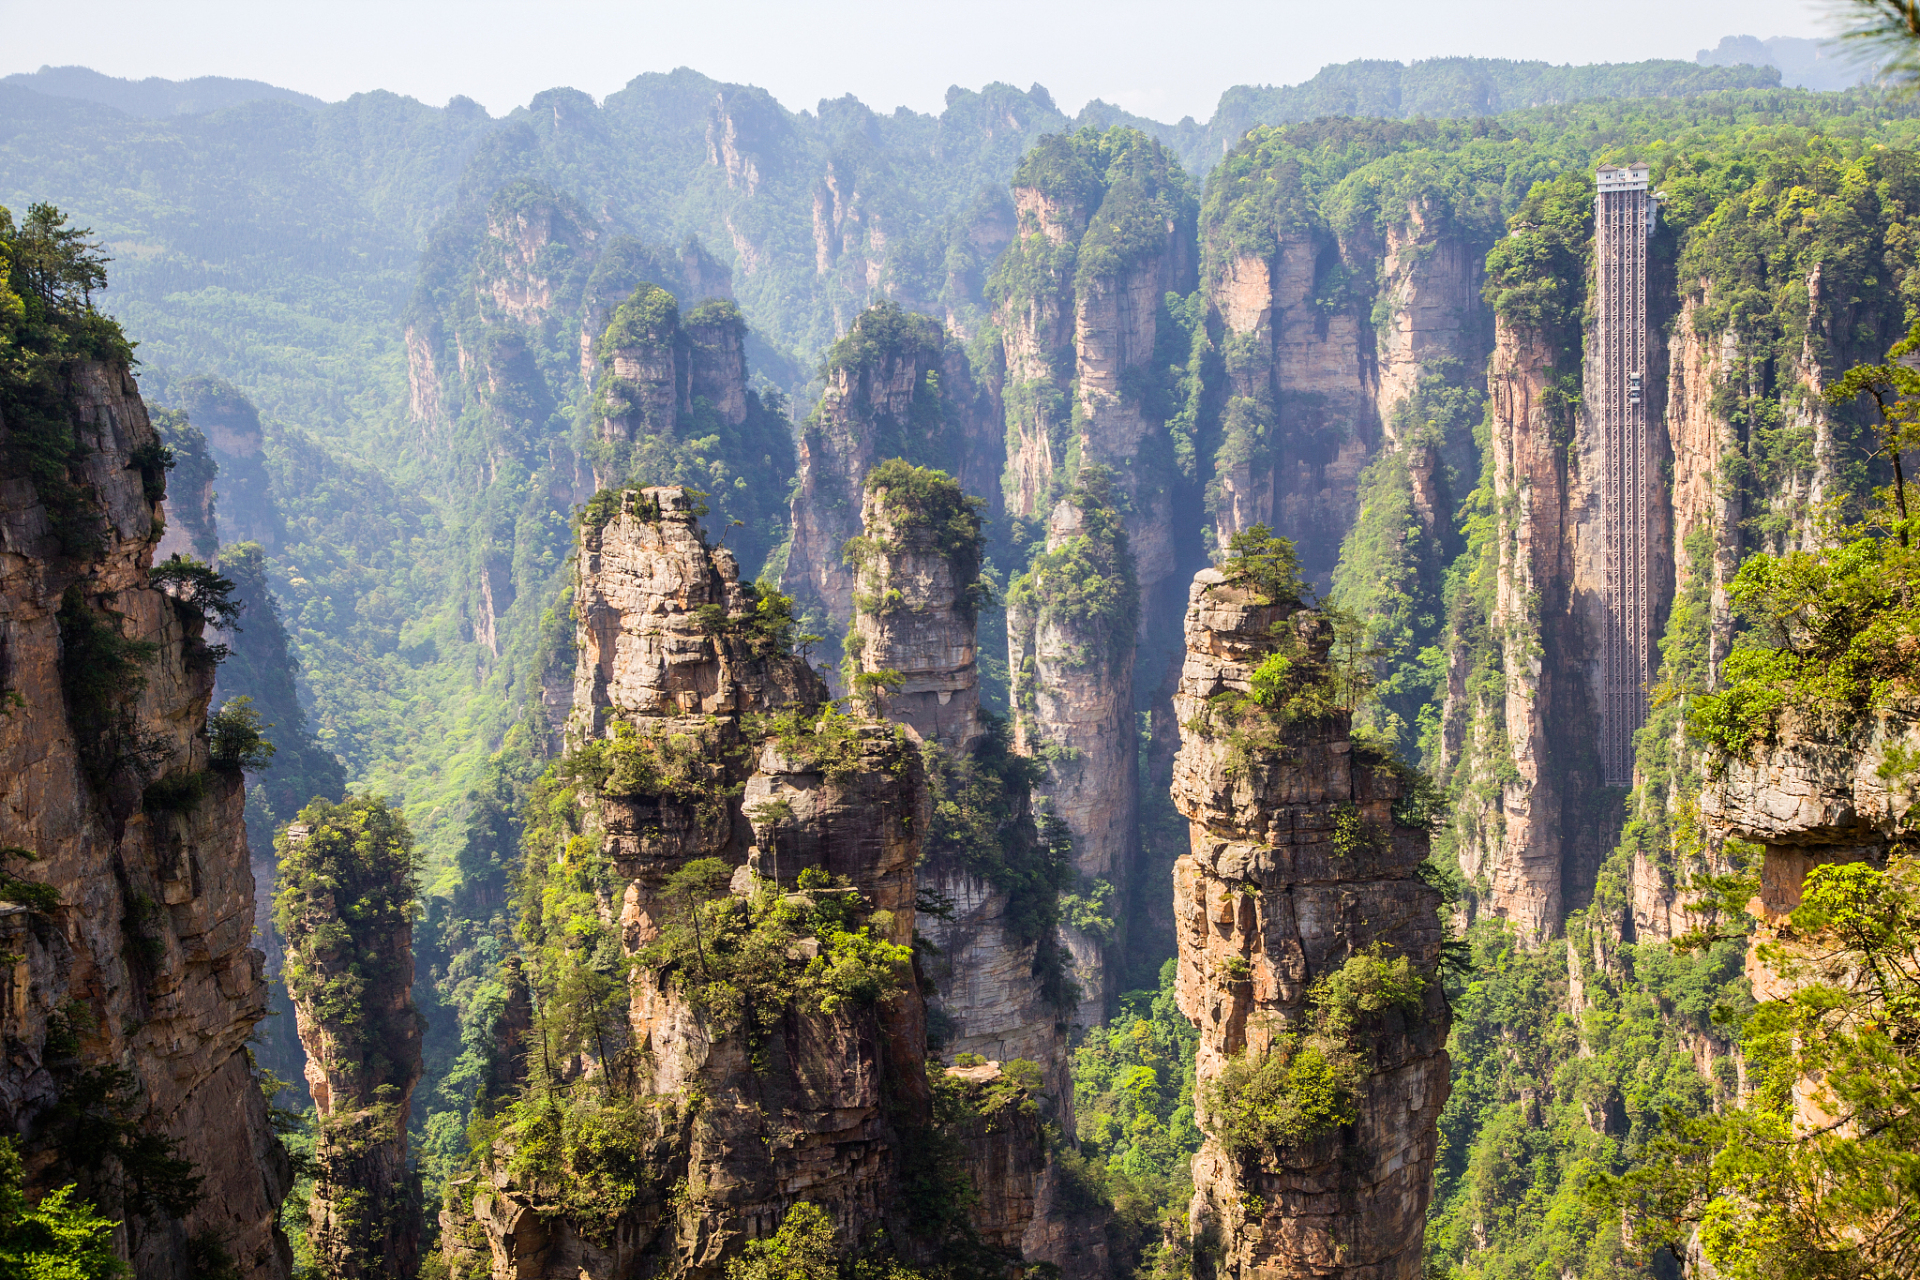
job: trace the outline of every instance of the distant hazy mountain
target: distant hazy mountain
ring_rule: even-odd
[[[45,95],[100,103],[138,117],[159,118],[199,114],[253,101],[274,100],[315,108],[325,105],[320,98],[254,80],[209,76],[177,81],[154,77],[139,80],[111,77],[82,66],[44,67],[33,73],[19,73],[0,78],[0,83],[30,89]]]
[[[1779,68],[1784,86],[1816,90],[1838,90],[1871,81],[1872,69],[1855,61],[1834,42],[1794,37],[1776,37],[1764,40],[1750,35],[1724,37],[1715,49],[1698,51],[1696,62],[1702,66],[1731,66],[1744,64]]]

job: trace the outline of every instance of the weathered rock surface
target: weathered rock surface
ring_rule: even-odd
[[[46,912],[11,903],[0,908],[0,947],[15,957],[0,979],[9,1054],[0,1067],[0,1131],[26,1137],[83,1071],[119,1067],[131,1072],[123,1113],[171,1139],[204,1180],[198,1205],[180,1221],[141,1221],[119,1235],[138,1277],[174,1277],[189,1236],[219,1239],[247,1278],[278,1280],[290,1273],[291,1256],[274,1220],[292,1177],[246,1059],[245,1042],[267,1006],[263,958],[252,944],[256,889],[248,863],[240,774],[212,768],[204,728],[214,681],[199,619],[148,583],[147,572],[160,531],[158,504],[143,487],[160,473],[135,459],[157,442],[133,380],[120,364],[79,363],[69,367],[66,409],[87,455],[75,479],[103,515],[99,552],[66,558],[32,482],[17,472],[0,481],[0,718],[0,845],[32,855],[7,866],[8,873],[52,888],[61,904]],[[62,684],[62,597],[126,638],[154,644],[142,687],[120,692],[123,725],[72,722]],[[72,1180],[96,1153],[27,1144],[29,1188],[37,1192]],[[142,803],[144,777],[202,777],[206,794],[170,811]],[[81,1177],[84,1194],[105,1194],[97,1173]],[[135,755],[102,750],[116,740]]]
[[[1512,922],[1524,937],[1541,941],[1557,932],[1568,911],[1584,903],[1618,828],[1617,809],[1606,800],[1599,768],[1597,683],[1605,607],[1599,433],[1553,389],[1565,356],[1537,334],[1500,324],[1489,372],[1490,452],[1500,531],[1490,632],[1502,673],[1502,693],[1482,705],[1467,697],[1465,646],[1454,649],[1446,709],[1449,767],[1464,767],[1487,785],[1472,787],[1458,810],[1459,858],[1463,872],[1480,887],[1479,909]],[[1656,557],[1649,578],[1659,593],[1652,612],[1660,617],[1671,597],[1671,566]],[[1667,496],[1656,488],[1647,504],[1658,525],[1654,544],[1665,546]],[[1657,423],[1661,406],[1657,397],[1649,408]]]
[[[1451,1017],[1436,974],[1441,945],[1439,895],[1415,874],[1428,849],[1426,833],[1396,824],[1392,811],[1402,784],[1385,765],[1356,755],[1345,715],[1285,729],[1276,748],[1237,740],[1212,722],[1211,698],[1250,693],[1252,669],[1278,645],[1274,625],[1291,627],[1310,648],[1324,654],[1331,632],[1315,614],[1259,604],[1210,569],[1195,579],[1186,622],[1187,658],[1175,704],[1184,730],[1172,788],[1176,805],[1191,824],[1191,851],[1175,865],[1179,1005],[1200,1029],[1201,1126],[1209,1134],[1194,1162],[1195,1194],[1191,1210],[1196,1274],[1262,1280],[1296,1277],[1414,1278],[1420,1275],[1424,1221],[1437,1145],[1437,1120],[1449,1088],[1445,1041]],[[1371,1064],[1355,1123],[1310,1144],[1243,1159],[1227,1149],[1204,1105],[1206,1083],[1220,1078],[1230,1056],[1267,1051],[1276,1037],[1304,1021],[1311,984],[1376,942],[1409,959],[1427,979],[1421,1012],[1370,1015],[1356,1029]],[[1344,852],[1333,843],[1342,816],[1372,834]]]
[[[1034,793],[1071,836],[1074,868],[1085,884],[1104,880],[1124,903],[1138,843],[1138,751],[1134,721],[1133,637],[1099,634],[1091,622],[1070,612],[1011,601],[1008,610],[1009,658],[1016,709],[1014,747],[1023,754],[1047,758],[1047,774]],[[1080,1021],[1095,1024],[1105,1020],[1107,1004],[1117,993],[1117,940],[1091,937],[1069,926],[1062,927],[1081,992]],[[1088,533],[1089,514],[1071,498],[1062,498],[1051,512],[1046,548],[1050,554]],[[1060,587],[1039,581],[1034,592],[1042,600]]]
[[[969,1154],[969,1174],[979,1196],[969,1218],[982,1241],[1034,1263],[1051,1262],[1068,1277],[1102,1275],[1106,1253],[1103,1214],[1068,1214],[1061,1202],[1060,1175],[1040,1128],[1050,1120],[1071,1131],[1073,1092],[1067,1016],[1047,990],[1042,951],[1052,941],[1022,937],[1012,916],[1010,894],[970,869],[965,851],[940,838],[942,824],[933,825],[916,882],[950,905],[949,917],[920,917],[919,929],[935,948],[921,955],[924,974],[933,981],[927,1002],[947,1055],[974,1054],[996,1063],[995,1068],[953,1068],[976,1086],[998,1079],[997,1063],[1023,1058],[1041,1067],[1041,1095],[994,1118],[977,1117],[961,1135]],[[867,488],[853,634],[861,670],[898,670],[906,680],[901,689],[877,696],[888,718],[910,727],[925,742],[931,767],[956,780],[964,769],[987,774],[1003,751],[980,712],[972,599],[979,572],[978,549],[939,543],[948,510],[917,511],[874,478]],[[1001,796],[1006,809],[998,832],[1007,864],[1031,865],[1040,845],[1023,779]]]
[[[414,888],[405,859],[383,866],[368,855],[370,842],[353,834],[329,839],[324,861],[315,862],[313,828],[299,821],[285,828],[279,907],[285,927],[286,972],[302,975],[289,980],[307,1082],[316,1113],[315,1180],[309,1204],[309,1238],[327,1276],[348,1280],[376,1277],[409,1280],[418,1270],[421,1221],[418,1187],[410,1167],[407,1130],[414,1090],[422,1077],[422,1022],[412,1000],[414,968],[410,914]],[[352,1013],[344,1017],[321,992],[335,982],[351,993]],[[367,902],[376,897],[405,903],[390,913],[370,913]],[[299,879],[297,905],[289,905],[285,879]]]
[[[579,668],[569,740],[573,747],[608,735],[614,722],[716,742],[701,797],[597,795],[586,810],[611,869],[598,908],[633,957],[656,938],[668,912],[665,878],[694,858],[717,857],[735,867],[735,892],[748,893],[756,875],[792,892],[802,872],[817,869],[846,880],[872,909],[871,926],[891,943],[910,946],[915,932],[916,868],[929,818],[920,754],[909,734],[879,721],[854,722],[856,764],[831,776],[791,758],[749,717],[789,707],[818,708],[828,693],[803,660],[760,644],[744,627],[748,602],[731,555],[707,545],[684,490],[657,488],[623,494],[623,507],[604,527],[584,531],[577,600]],[[630,1090],[657,1121],[644,1158],[660,1172],[611,1223],[575,1220],[497,1162],[462,1214],[443,1215],[455,1269],[509,1277],[615,1277],[656,1272],[715,1277],[746,1240],[772,1234],[791,1205],[804,1200],[826,1209],[845,1243],[883,1228],[896,1244],[917,1238],[904,1209],[905,1184],[932,1117],[925,1063],[925,1005],[915,983],[876,1005],[827,1014],[789,1005],[754,1063],[744,1035],[716,1024],[675,986],[636,966],[623,1030],[633,1050]],[[984,1168],[1012,1169],[1028,1158],[1010,1150],[982,1158]],[[1007,1213],[1025,1212],[1026,1198],[1009,1191]],[[1010,1220],[1000,1235],[1017,1238],[1026,1226]],[[688,1188],[684,1201],[668,1201],[671,1184]]]
[[[868,603],[853,615],[850,631],[862,670],[898,672],[904,683],[882,695],[887,718],[912,727],[920,737],[956,755],[969,755],[987,731],[979,707],[975,588],[979,573],[979,550],[943,549],[940,533],[903,506],[911,498],[869,485],[865,491],[861,520],[868,549],[855,577],[856,598]]]
[[[998,403],[991,388],[978,385],[963,349],[934,321],[884,304],[861,314],[848,335],[828,355],[826,389],[801,434],[799,483],[791,504],[792,541],[781,587],[823,624],[816,629],[827,634],[822,656],[830,667],[841,657],[840,639],[853,622],[854,569],[844,560],[843,549],[861,531],[867,474],[879,463],[895,457],[952,474],[966,493],[996,502],[1004,448]]]

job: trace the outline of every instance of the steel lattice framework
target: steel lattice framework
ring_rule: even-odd
[[[1654,460],[1643,385],[1648,366],[1647,249],[1656,207],[1648,189],[1648,166],[1637,164],[1623,167],[1603,166],[1597,174],[1596,218],[1597,316],[1592,388],[1601,436],[1606,622],[1602,659],[1601,760],[1606,786],[1630,786],[1633,772],[1633,734],[1644,724],[1652,669],[1649,495]]]

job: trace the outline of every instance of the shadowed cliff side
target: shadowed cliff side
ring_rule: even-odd
[[[824,633],[823,658],[836,665],[854,613],[854,568],[843,556],[848,541],[860,534],[866,476],[881,462],[894,459],[951,473],[967,495],[995,495],[1004,450],[994,389],[977,380],[966,353],[938,322],[888,304],[865,310],[826,356],[824,394],[800,434],[800,478],[791,503],[792,541],[781,576],[782,588],[794,596],[811,629]]]
[[[919,960],[929,978],[929,1041],[957,1063],[952,1075],[990,1093],[1030,1071],[1038,1107],[1009,1115],[1010,1125],[983,1122],[969,1139],[971,1180],[982,1197],[971,1218],[982,1239],[1008,1242],[1028,1263],[1053,1262],[1068,1276],[1104,1275],[1107,1249],[1102,1213],[1074,1207],[1042,1124],[1073,1132],[1068,1022],[1072,1007],[1060,928],[1059,894],[1073,879],[1063,841],[1045,839],[1031,816],[1030,791],[1040,776],[1032,761],[1011,752],[1005,724],[980,711],[974,628],[985,591],[979,577],[984,502],[967,498],[953,478],[894,459],[866,475],[862,535],[848,545],[856,574],[850,643],[853,680],[893,721],[910,726],[921,740],[933,807],[918,879],[920,901],[933,909],[918,918],[928,944]]]
[[[1008,590],[1008,626],[1016,750],[1040,762],[1045,771],[1034,789],[1044,816],[1071,840],[1074,895],[1087,907],[1062,929],[1080,988],[1082,1021],[1103,1023],[1119,987],[1119,961],[1126,939],[1123,910],[1137,849],[1138,762],[1133,699],[1134,639],[1139,600],[1131,551],[1107,471],[1090,467],[1052,510],[1045,546]]]
[[[208,645],[210,617],[224,597],[149,578],[169,460],[128,371],[130,353],[117,328],[89,305],[105,275],[82,238],[38,206],[20,228],[0,209],[0,569],[0,844],[5,849],[0,938],[12,959],[4,980],[8,1054],[0,1069],[0,1129],[22,1136],[29,1193],[72,1184],[122,1223],[115,1242],[139,1278],[174,1277],[191,1241],[204,1259],[227,1258],[249,1280],[283,1280],[292,1262],[275,1217],[292,1179],[244,1047],[267,1002],[261,952],[251,947],[255,887],[247,859],[240,760],[207,721],[218,653]]]

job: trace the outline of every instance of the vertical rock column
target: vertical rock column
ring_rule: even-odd
[[[959,757],[970,754],[986,732],[979,710],[976,624],[982,521],[955,481],[939,472],[892,463],[867,474],[861,517],[865,543],[859,544],[849,644],[862,671],[897,671],[904,683],[882,696],[887,718],[910,726],[924,739]]]
[[[1117,918],[1137,840],[1138,773],[1132,678],[1137,591],[1127,535],[1113,504],[1104,471],[1094,469],[1052,510],[1045,550],[1010,590],[1008,600],[1009,646],[1016,714],[1015,749],[1046,760],[1047,774],[1034,793],[1071,836],[1080,896],[1110,904],[1107,925],[1096,933],[1069,925],[1062,929],[1082,992],[1082,1021],[1099,1023],[1117,989],[1116,962],[1123,945]]]
[[[838,660],[839,639],[853,618],[854,569],[842,555],[847,541],[862,531],[865,477],[880,463],[893,458],[950,472],[969,495],[993,493],[1004,450],[998,409],[992,395],[974,382],[966,354],[936,321],[885,303],[860,314],[851,331],[828,352],[823,398],[801,432],[799,484],[791,503],[792,540],[781,583],[829,636],[824,656]]]
[[[893,462],[866,476],[862,542],[856,543],[855,613],[848,643],[860,671],[897,671],[904,683],[878,698],[890,720],[911,726],[926,743],[935,798],[990,810],[999,866],[1031,865],[1042,857],[1022,768],[979,712],[974,607],[980,564],[981,521],[956,482],[940,473]],[[966,1082],[999,1080],[1000,1065],[1022,1058],[1040,1065],[1048,1117],[1072,1129],[1072,1085],[1065,1013],[1049,991],[1043,950],[1057,946],[1051,938],[1023,937],[1013,896],[975,862],[980,851],[966,846],[981,833],[935,814],[917,884],[952,906],[949,916],[920,916],[918,927],[936,949],[919,957],[934,986],[928,1013],[948,1055],[977,1054],[991,1065],[951,1069]],[[1059,1202],[1061,1185],[1035,1114],[1016,1124],[980,1123],[966,1135],[970,1176],[980,1196],[968,1216],[982,1240],[1019,1253],[1027,1262],[1052,1262],[1070,1276],[1100,1273],[1105,1259],[1105,1236],[1097,1216],[1071,1214]]]
[[[193,1237],[217,1239],[246,1280],[281,1280],[292,1267],[277,1220],[292,1177],[249,1063],[246,1042],[267,1009],[263,956],[254,945],[255,887],[247,856],[242,769],[212,757],[205,725],[214,682],[208,618],[149,578],[166,478],[152,424],[124,362],[73,360],[58,367],[57,423],[74,438],[65,494],[12,469],[0,487],[0,846],[10,851],[5,871],[37,892],[0,906],[0,1027],[9,1048],[0,1064],[0,1131],[22,1137],[31,1200],[68,1183],[126,1226],[116,1237],[137,1280],[172,1280]],[[164,1139],[200,1180],[196,1195],[183,1185],[153,1186],[108,1172],[113,1152],[105,1143],[73,1141],[57,1107],[78,1108],[75,1088],[103,1068],[131,1073],[107,1105],[143,1122],[142,1140]],[[192,1202],[178,1218],[129,1212],[132,1194]],[[15,450],[45,421],[0,418],[0,450]],[[88,535],[82,548],[61,537],[76,526]]]
[[[377,799],[355,797],[339,805],[316,800],[280,839],[280,883],[275,896],[276,919],[286,943],[285,972],[307,1058],[306,1075],[318,1117],[316,1180],[311,1203],[311,1240],[329,1277],[413,1277],[419,1261],[420,1202],[408,1163],[407,1126],[413,1090],[421,1077],[421,1021],[412,1004],[412,921],[416,894],[411,839],[403,818]]]
[[[1196,1275],[1253,1280],[1312,1277],[1412,1280],[1420,1275],[1423,1227],[1437,1145],[1437,1119],[1448,1089],[1445,1041],[1451,1017],[1436,972],[1440,954],[1439,895],[1415,875],[1427,851],[1426,833],[1396,824],[1392,812],[1401,784],[1384,762],[1363,758],[1349,740],[1346,714],[1287,726],[1246,702],[1255,668],[1282,643],[1275,626],[1292,631],[1309,664],[1325,660],[1331,630],[1314,612],[1267,605],[1207,569],[1194,582],[1186,622],[1187,656],[1175,704],[1184,736],[1174,778],[1174,802],[1191,824],[1191,851],[1175,865],[1180,1007],[1199,1027],[1200,1121],[1208,1136],[1194,1162],[1195,1196],[1191,1210]],[[1213,1089],[1233,1059],[1283,1053],[1313,1022],[1313,985],[1362,953],[1409,962],[1419,1007],[1392,1006],[1355,1015],[1349,1045],[1364,1074],[1352,1089],[1350,1117],[1310,1140],[1253,1151],[1229,1133],[1220,1108],[1234,1100]]]

